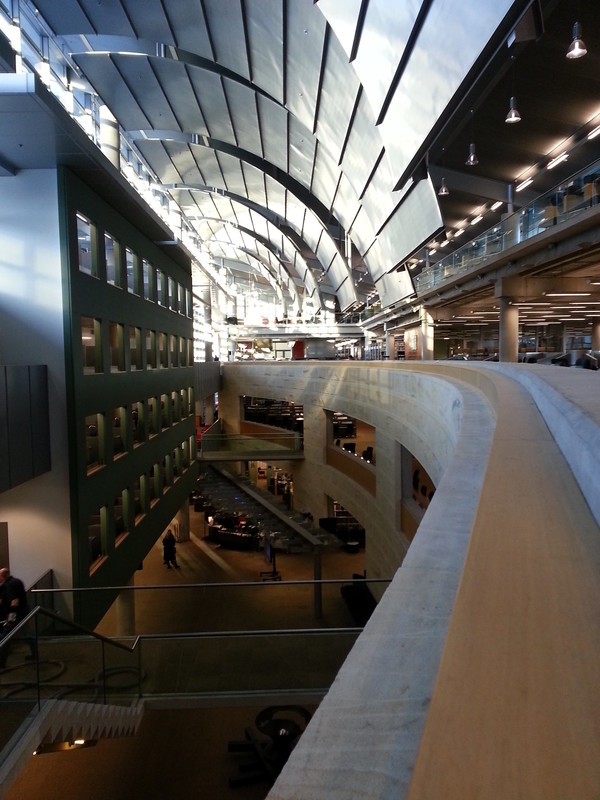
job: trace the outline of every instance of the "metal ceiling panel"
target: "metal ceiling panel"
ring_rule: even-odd
[[[375,238],[376,231],[363,205],[361,206],[355,218],[351,227],[347,229],[355,245],[362,254],[366,253]]]
[[[127,88],[134,96],[138,105],[149,122],[151,128],[180,130],[179,122],[173,113],[164,91],[157,79],[153,66],[147,57],[124,55],[113,55],[112,59],[119,73]],[[126,117],[117,117],[124,130],[135,128],[125,111]],[[112,107],[112,95],[117,91],[122,91],[120,83],[107,89],[112,93],[107,100],[108,104]],[[174,62],[175,69],[170,71],[182,74],[181,66]],[[161,71],[166,75],[169,70],[168,66]],[[183,73],[184,83],[188,83]],[[171,81],[171,86],[176,85]]]
[[[153,170],[161,182],[168,184],[177,183],[181,182],[181,176],[174,165],[170,154],[163,143],[157,140],[147,140],[141,139],[136,141],[136,145],[139,151],[148,164],[151,164]]]
[[[260,129],[258,123],[257,109],[255,99],[255,93],[247,87],[234,81],[225,79],[223,81],[226,99],[233,125],[234,134],[237,145],[241,148],[262,156],[262,146]]]
[[[251,76],[252,82],[258,85],[280,103],[284,103],[283,69],[284,59],[283,36],[284,25],[283,14],[284,4],[279,0],[262,0],[261,4],[253,0],[244,0],[247,19],[248,38],[250,47]]]
[[[387,0],[371,0],[368,4],[356,58],[353,64],[376,116],[378,116],[396,72],[422,4],[420,0],[404,0],[400,3],[392,3]],[[464,11],[460,14],[464,20]],[[439,28],[438,30],[438,48],[439,46]]]
[[[322,224],[317,219],[314,215],[307,210],[302,221],[301,235],[303,239],[308,245],[316,255],[320,240],[324,233]],[[333,250],[325,262],[320,260],[321,267],[327,269],[330,261],[333,257]]]
[[[331,282],[334,287],[340,284],[348,272],[347,265],[335,257],[339,255],[337,247],[331,237],[323,230],[322,234],[314,251],[321,264],[322,264],[330,275]]]
[[[210,136],[218,140],[235,144],[235,139],[221,80],[219,76],[206,70],[196,69],[189,69],[189,76]]]
[[[262,207],[267,208],[267,199],[265,189],[264,173],[256,168],[250,166],[242,161],[241,166],[248,192],[248,196],[251,197],[253,202]]]
[[[274,226],[271,226],[267,219],[263,216],[254,211],[250,210],[246,219],[240,218],[240,224],[244,224],[255,231],[260,236],[268,240],[272,235],[271,241],[276,242],[277,238],[280,234]]]
[[[362,0],[319,0],[318,5],[319,10],[323,13],[348,57],[351,53],[355,36],[357,23],[360,11]]]
[[[271,211],[277,214],[282,218],[286,217],[286,199],[287,193],[283,186],[275,180],[269,176],[265,174],[265,182],[267,202],[266,204]]]
[[[381,127],[383,137],[399,178],[423,142],[512,4],[513,0],[455,0],[439,0],[434,2],[403,74],[399,90],[395,92]],[[444,32],[444,40],[452,43],[450,47],[440,47],[440,31]]]
[[[211,39],[214,45],[216,62],[250,80],[250,72],[245,43],[246,39],[244,31],[240,0],[203,0]]]
[[[289,129],[289,166],[288,168],[289,174],[307,188],[309,188],[314,165],[314,161],[317,142],[313,134],[299,121],[290,115],[288,119]]]
[[[344,152],[341,166],[358,197],[362,194],[369,177],[383,149],[383,144],[379,130],[375,125],[375,117],[364,92],[360,96]]]
[[[406,258],[443,228],[443,223],[434,187],[428,178],[417,183],[379,234],[376,241],[368,254],[369,269],[374,280],[391,269]]]
[[[124,120],[127,124],[121,123],[125,129],[145,129],[151,126],[149,121],[141,109],[135,96],[123,82],[120,73],[111,57],[107,55],[76,55],[74,60],[85,75],[98,94],[111,109],[112,113],[119,121]]]
[[[328,154],[323,147],[319,146],[317,149],[311,191],[327,208],[331,208],[335,196],[340,175],[340,170],[336,163]]]
[[[385,308],[393,304],[410,297],[414,294],[414,287],[410,276],[408,270],[402,270],[386,274],[377,283],[377,288],[381,302],[382,307]]]
[[[288,114],[286,110],[272,101],[258,94],[257,99],[258,103],[259,123],[262,136],[264,158],[270,163],[274,165],[287,172],[288,156]]]
[[[195,4],[192,11],[188,3],[177,0],[162,0],[167,13],[170,24],[175,34],[175,42],[178,47],[206,58],[213,58],[210,41],[201,10],[201,3]],[[140,1],[145,5],[145,0]]]
[[[336,292],[341,311],[344,311],[351,307],[358,299],[352,280],[348,276],[341,285],[337,287]]]
[[[394,173],[387,151],[380,161],[366,189],[362,202],[374,226],[378,230],[402,198],[402,191],[394,192]]]
[[[198,164],[188,146],[179,142],[171,141],[164,141],[164,147],[169,157],[173,167],[178,177],[172,183],[181,183],[193,186],[203,185],[212,186],[209,174],[199,171]],[[209,163],[210,156],[206,156],[202,164]],[[163,183],[165,180],[162,174],[159,174],[160,179]],[[150,163],[154,170],[154,164],[151,160]]]
[[[346,175],[342,173],[333,202],[333,206],[336,217],[345,229],[349,230],[360,207],[360,203]]]
[[[198,99],[188,75],[193,69],[187,68],[180,63],[172,60],[153,58],[151,62],[151,66],[171,108],[171,115],[176,119],[176,128],[185,132],[208,136],[208,130],[198,104]],[[161,117],[154,124],[155,129],[163,129],[169,127],[166,120]]]
[[[298,235],[303,237],[303,232],[305,221],[305,219],[309,214],[305,206],[300,203],[293,201],[289,201],[287,204],[286,222]]]
[[[290,110],[309,130],[313,130],[318,94],[319,79],[325,34],[327,25],[325,19],[310,2],[296,0],[287,4],[288,12],[286,78],[286,105]]]
[[[200,183],[210,187],[223,188],[223,175],[217,157],[217,153],[209,148],[198,147],[194,149],[194,160],[189,162],[189,167],[182,169],[182,182],[189,184],[195,184]],[[178,153],[182,154],[179,158],[185,158],[185,153],[173,143],[167,143],[166,145],[169,152],[174,154]],[[201,180],[197,180],[200,176]]]
[[[54,0],[36,0],[35,6],[50,25],[53,31],[58,34],[91,34],[103,32],[135,36],[135,32],[131,27],[120,2],[108,4],[73,0],[62,0],[58,2]]]
[[[329,38],[319,102],[316,133],[320,142],[327,150],[330,156],[338,163],[340,159],[348,128],[359,88],[359,83],[355,72],[349,67],[347,58],[336,37],[330,36]]]
[[[244,197],[248,197],[247,188],[244,179],[244,174],[242,170],[240,160],[236,157],[228,154],[217,152],[216,155],[221,171],[224,176],[224,184],[227,191],[239,196]],[[216,186],[223,185],[222,182]]]

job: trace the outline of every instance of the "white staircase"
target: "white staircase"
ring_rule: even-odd
[[[105,705],[61,700],[46,700],[41,705],[40,709],[33,712],[26,718],[4,748],[0,754],[0,800],[5,798],[14,781],[34,751],[41,746],[73,741],[77,739],[89,740],[133,736],[138,730],[144,711],[143,701],[139,700],[132,706]]]

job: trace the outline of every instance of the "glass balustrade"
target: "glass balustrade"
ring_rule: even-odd
[[[415,279],[417,296],[447,281],[475,270],[485,262],[519,244],[569,221],[589,208],[598,204],[600,196],[600,162],[598,160],[520,210],[506,217],[497,225],[422,271]]]
[[[20,727],[39,710],[46,699],[60,699],[87,703],[133,705],[141,696],[303,691],[320,694],[326,691],[356,640],[372,608],[357,622],[362,609],[345,601],[340,590],[353,584],[346,580],[276,581],[266,563],[262,581],[243,583],[108,588],[70,591],[42,588],[33,592],[36,609],[0,642],[0,653],[7,653],[5,667],[0,672],[0,748],[10,749],[18,739]],[[93,632],[49,608],[75,608],[81,616],[106,603],[106,593],[116,600]],[[388,580],[358,582],[379,595],[385,590]],[[129,610],[128,623],[137,629],[123,633],[122,603]],[[241,609],[249,629],[240,629]],[[32,641],[38,657],[30,658]]]
[[[204,434],[200,440],[198,452],[200,457],[210,453],[227,452],[245,454],[258,452],[264,454],[274,453],[279,454],[283,451],[301,452],[303,447],[303,437],[299,431],[279,434],[251,435],[231,434]]]

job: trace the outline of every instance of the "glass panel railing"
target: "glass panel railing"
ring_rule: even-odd
[[[54,590],[55,595],[68,605],[63,596],[74,595],[72,602],[81,618],[90,617],[102,606],[114,600],[95,628],[97,633],[112,640],[125,636],[170,635],[238,632],[242,630],[282,630],[291,631],[316,628],[325,630],[362,626],[375,604],[374,595],[381,595],[389,583],[388,579],[364,580],[335,579],[286,581],[279,570],[279,560],[269,564],[257,553],[258,580],[245,582],[174,584],[80,590]],[[124,615],[127,619],[128,630],[124,630]],[[314,562],[310,556],[307,567]]]
[[[279,455],[283,453],[295,452],[300,453],[303,447],[303,436],[298,432],[289,432],[280,434],[272,433],[261,435],[221,434],[203,435],[199,444],[198,453],[200,457],[220,453],[233,453],[247,458],[249,454],[259,452],[263,454]]]
[[[49,699],[61,699],[92,703],[133,703],[140,695],[139,652],[133,639],[131,643],[122,643],[85,630],[72,622],[42,608],[37,607],[0,640],[0,748],[5,756],[18,745],[19,729],[40,709],[43,702]]]
[[[344,631],[246,632],[223,635],[191,635],[187,637],[140,637],[143,696],[183,694],[300,691],[322,692],[328,689],[360,632],[355,629]]]
[[[96,639],[84,636],[52,637],[40,642],[39,685],[36,679],[36,665],[15,663],[12,669],[2,674],[0,712],[2,743],[6,744],[22,723],[49,698],[98,704],[133,705],[140,697],[256,692],[326,692],[360,633],[360,628],[327,630],[222,632],[173,635],[150,635],[137,638],[131,652],[110,647],[102,655],[103,643]],[[39,689],[39,705],[36,696]]]
[[[474,270],[493,257],[517,245],[566,222],[598,203],[600,198],[600,160],[587,167],[519,211],[507,216],[502,222],[422,271],[414,280],[417,295],[427,291],[447,281]]]

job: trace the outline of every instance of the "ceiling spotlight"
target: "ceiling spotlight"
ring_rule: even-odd
[[[516,107],[516,99],[513,95],[510,99],[510,104],[508,113],[505,119],[505,122],[510,124],[520,122],[522,117]]]
[[[441,185],[438,191],[438,196],[447,196],[451,193],[450,192],[447,186],[445,177],[442,177],[441,184]]]
[[[566,54],[566,57],[570,59],[574,59],[582,57],[586,55],[587,49],[581,37],[581,26],[579,22],[575,22],[573,29],[573,40],[570,45]]]
[[[470,142],[469,149],[469,154],[467,159],[465,163],[469,166],[476,166],[479,162],[475,150],[475,144]]]

